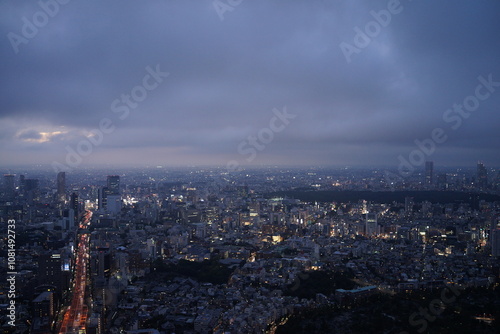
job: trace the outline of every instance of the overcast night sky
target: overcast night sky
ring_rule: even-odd
[[[216,9],[212,0],[185,0],[117,1],[73,0],[60,5],[53,17],[46,15],[38,1],[2,0],[0,6],[0,166],[65,163],[68,149],[75,149],[94,138],[91,154],[82,157],[81,166],[97,164],[142,165],[226,165],[229,160],[245,165],[398,165],[398,155],[406,157],[417,147],[414,141],[428,139],[435,128],[441,128],[447,137],[427,159],[439,164],[473,166],[479,159],[489,166],[500,166],[500,2],[495,0],[473,1],[444,1],[402,0],[386,25],[377,24],[371,11],[388,10],[388,1],[267,0],[219,1],[223,4],[234,3],[230,10]],[[248,136],[269,135],[270,122],[280,129],[251,156]],[[447,110],[465,101],[473,106],[468,119]],[[96,131],[104,118],[115,129],[98,138]],[[284,107],[293,116],[286,125],[275,119],[276,109],[283,113]],[[142,99],[129,108],[121,98],[133,92]],[[158,68],[170,74],[156,82],[148,73]],[[355,40],[356,27],[374,36]],[[480,76],[498,83],[480,87]],[[342,43],[358,49],[349,55],[341,47]],[[32,24],[38,19],[37,33],[23,26]],[[143,78],[151,89],[145,91]]]

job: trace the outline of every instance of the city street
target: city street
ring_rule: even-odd
[[[86,267],[88,258],[89,242],[89,234],[79,234],[78,237],[77,256],[75,262],[75,274],[73,288],[73,295],[71,303],[66,312],[60,327],[59,333],[85,333],[88,308],[85,304],[85,296],[87,272]],[[78,229],[85,229],[88,225],[92,216],[91,212],[87,211],[83,217]]]

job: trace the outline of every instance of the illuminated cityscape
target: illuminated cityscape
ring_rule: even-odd
[[[135,0],[19,0],[0,2],[0,166],[0,334],[413,334],[500,333],[500,82],[500,1],[324,0],[285,1],[271,0]]]
[[[382,299],[396,299],[413,292],[430,293],[451,285],[465,294],[471,289],[483,289],[488,294],[497,291],[499,274],[500,186],[497,178],[488,178],[485,186],[474,168],[442,169],[438,172],[447,174],[446,190],[440,190],[436,183],[428,185],[428,172],[423,170],[395,191],[386,181],[381,170],[348,168],[256,168],[230,173],[222,168],[162,168],[113,170],[116,175],[97,169],[66,173],[66,194],[60,195],[61,176],[50,171],[26,170],[4,175],[1,218],[4,225],[8,218],[17,220],[18,307],[23,309],[17,321],[32,333],[90,333],[156,331],[187,333],[246,333],[287,331],[287,323],[305,312],[331,308],[331,319],[323,323],[324,329],[348,331],[348,324],[337,319]],[[37,181],[30,197],[20,183],[30,179]],[[496,322],[493,307],[486,318]],[[500,171],[483,166],[491,176]],[[390,325],[405,331],[395,321]],[[318,284],[330,279],[330,285]],[[410,316],[401,312],[393,316]]]

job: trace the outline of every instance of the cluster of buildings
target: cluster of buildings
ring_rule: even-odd
[[[272,331],[296,312],[326,304],[351,305],[362,302],[373,293],[398,293],[418,289],[435,289],[451,283],[459,287],[488,287],[498,283],[500,247],[500,202],[458,203],[417,202],[409,196],[399,201],[388,203],[362,200],[353,202],[306,202],[293,198],[267,196],[271,192],[294,189],[360,190],[373,189],[383,181],[383,172],[371,170],[263,169],[230,174],[221,169],[195,169],[171,171],[160,168],[149,171],[133,170],[105,177],[89,170],[73,175],[63,172],[33,177],[5,175],[0,204],[0,224],[6,225],[8,219],[16,219],[18,309],[17,332],[47,333],[57,330],[71,297],[78,235],[90,234],[87,286],[84,298],[89,310],[86,333],[141,333],[142,329],[154,333],[259,333],[266,330]],[[319,292],[313,297],[300,299],[293,294],[312,271],[348,272],[356,283],[355,289],[339,289],[328,295]],[[495,183],[482,164],[478,164],[477,175],[459,177],[459,173],[447,173],[446,188],[497,193]],[[174,268],[183,263],[219,263],[230,273],[218,283],[199,280],[193,275],[162,272],[157,268]],[[434,165],[429,162],[415,189],[442,189],[434,176]],[[92,211],[92,218],[88,227],[79,224],[85,214]],[[1,257],[2,277],[7,273],[7,259]],[[5,227],[0,245],[6,250]],[[0,298],[0,304],[9,303],[4,293]],[[0,324],[8,332],[7,318]]]

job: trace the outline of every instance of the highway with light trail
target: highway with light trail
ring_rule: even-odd
[[[73,294],[70,306],[67,308],[60,326],[59,334],[72,333],[84,334],[86,330],[86,324],[88,313],[88,308],[85,302],[87,278],[87,264],[89,257],[89,239],[90,237],[88,233],[83,233],[78,235],[78,239],[77,252],[75,264],[75,272],[73,290]],[[92,212],[86,211],[79,225],[79,229],[86,229],[90,222],[92,216]]]

